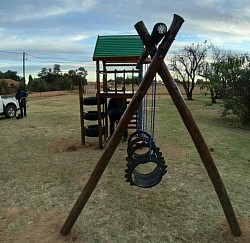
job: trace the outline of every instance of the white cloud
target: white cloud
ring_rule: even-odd
[[[249,51],[250,28],[248,28],[250,21],[250,11],[249,0],[205,0],[201,1],[191,0],[164,0],[155,0],[153,4],[151,0],[128,0],[120,1],[108,0],[104,1],[98,0],[57,0],[51,1],[45,0],[41,1],[27,0],[0,0],[0,50],[21,52],[25,52],[59,61],[67,61],[72,64],[72,60],[76,60],[75,64],[79,64],[78,59],[82,60],[82,66],[86,65],[90,68],[96,39],[98,35],[127,34],[136,34],[134,27],[135,23],[142,19],[150,32],[155,22],[163,22],[170,26],[174,12],[182,16],[185,21],[175,40],[170,50],[170,53],[186,44],[193,42],[201,42],[207,40],[226,48],[243,51],[245,49]],[[0,63],[6,63],[4,57],[1,52]]]
[[[69,40],[76,41],[80,41],[88,38],[90,36],[86,35],[76,34],[78,35],[74,35],[68,38]]]
[[[3,22],[10,21],[17,22],[26,20],[43,19],[47,17],[52,17],[69,13],[74,12],[80,12],[83,14],[93,9],[96,5],[98,1],[92,0],[60,0],[48,1],[46,0],[42,1],[22,0],[18,2],[15,0],[2,0],[4,3],[4,9],[0,10],[1,15],[3,16],[2,20]]]

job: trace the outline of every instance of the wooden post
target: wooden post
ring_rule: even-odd
[[[132,92],[134,95],[134,68],[132,71]]]
[[[103,89],[102,89],[104,93],[107,93],[108,90],[107,77],[108,79],[107,74],[107,66],[106,61],[103,61]]]
[[[97,91],[96,96],[97,100],[97,104],[98,120],[98,130],[99,148],[102,149],[103,147],[102,133],[102,129],[101,112],[101,107],[100,94],[101,90],[100,77],[100,64],[98,60],[96,63],[96,67],[97,83]],[[105,84],[104,86],[105,81],[103,76],[103,90],[105,86]],[[103,65],[104,67],[104,62]]]
[[[88,200],[91,195],[109,162],[123,135],[123,134],[133,115],[137,109],[141,101],[145,95],[151,84],[153,79],[169,49],[174,39],[182,25],[184,21],[180,16],[174,15],[172,26],[168,31],[172,34],[167,35],[172,38],[165,38],[163,42],[168,42],[165,49],[159,48],[154,57],[151,64],[148,69],[143,80],[137,90],[125,112],[122,117],[115,131],[107,145],[104,149],[102,154],[97,163],[91,175],[82,191],[70,213],[65,222],[60,232],[63,236],[69,234],[74,224]]]
[[[226,190],[216,166],[212,157],[209,149],[194,119],[186,104],[173,79],[167,68],[166,64],[163,62],[159,68],[158,73],[161,77],[174,103],[177,108],[182,119],[189,133],[192,138],[195,145],[204,165],[211,180],[215,190],[217,194],[223,209],[232,233],[236,236],[240,236],[242,233],[238,222],[236,217],[230,200]],[[157,48],[150,41],[149,34],[144,24],[140,23],[139,25],[135,26],[145,46],[152,57],[155,55]]]
[[[117,69],[115,69],[114,79],[115,83],[115,92],[117,95]]]
[[[125,83],[126,77],[126,72],[125,74],[126,70],[124,68],[123,73],[123,83],[122,90],[125,95],[125,88],[126,90],[125,85],[126,81]]]
[[[81,141],[82,145],[85,145],[85,137],[84,122],[84,116],[83,101],[83,95],[82,84],[80,81],[79,86],[79,99],[80,111],[80,115],[81,131]]]

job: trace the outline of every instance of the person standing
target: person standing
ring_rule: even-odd
[[[28,97],[28,93],[26,91],[22,91],[19,89],[18,88],[15,96],[15,98],[18,100],[20,109],[20,118],[26,117],[27,115],[26,108],[27,102],[26,98]]]
[[[118,123],[127,107],[126,99],[115,98],[111,98],[109,101],[108,106],[108,112],[110,123],[110,136],[112,136],[114,132],[115,128],[115,124],[117,121]],[[128,137],[128,131],[127,128],[125,132],[123,135],[123,141],[126,141]]]

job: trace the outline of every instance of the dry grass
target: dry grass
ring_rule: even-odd
[[[80,144],[79,104],[77,94],[71,94],[52,97],[37,97],[29,99],[28,117],[21,120],[0,119],[1,139],[0,190],[0,234],[1,242],[135,242],[249,242],[250,200],[249,177],[250,169],[249,165],[250,161],[249,149],[250,139],[250,128],[242,128],[234,117],[228,118],[220,118],[218,114],[219,105],[204,108],[204,97],[199,97],[188,104],[213,154],[217,166],[226,187],[243,231],[243,236],[239,238],[233,237],[230,233],[221,207],[210,181],[193,144],[173,104],[168,96],[158,95],[157,100],[157,109],[155,141],[163,153],[168,165],[168,172],[159,185],[150,189],[142,189],[130,186],[125,182],[124,173],[126,162],[126,143],[121,143],[117,149],[96,188],[77,221],[71,234],[66,237],[60,236],[59,231],[92,171],[102,151],[98,149],[97,138],[86,138],[87,142],[86,147]]]

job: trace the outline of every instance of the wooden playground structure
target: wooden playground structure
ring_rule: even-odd
[[[144,47],[139,35],[116,35],[114,36],[98,36],[93,57],[93,59],[96,63],[96,97],[84,97],[84,85],[80,84],[79,89],[80,118],[81,128],[81,138],[82,144],[85,144],[86,136],[98,137],[99,141],[99,148],[103,148],[105,142],[108,136],[108,128],[107,103],[109,98],[122,99],[126,99],[127,103],[131,100],[135,93],[135,88],[141,81],[143,69],[142,64],[139,69],[136,69],[137,62]],[[136,111],[127,127],[129,129],[135,130],[137,127],[137,113]],[[95,125],[85,126],[85,120],[97,121]],[[129,78],[134,81],[130,85],[126,85],[126,78]],[[96,132],[92,133],[88,133],[92,127]],[[96,110],[88,111],[89,107],[90,107]]]
[[[211,154],[207,145],[194,119],[168,70],[166,65],[163,61],[175,38],[184,21],[180,16],[174,15],[172,23],[168,31],[164,34],[163,38],[157,49],[156,45],[158,41],[155,40],[155,31],[150,35],[147,29],[142,21],[138,22],[135,27],[145,47],[137,61],[137,67],[139,67],[144,61],[147,56],[150,55],[152,60],[144,77],[137,90],[133,95],[131,100],[113,135],[105,147],[92,173],[77,200],[60,231],[62,235],[68,235],[95,188],[116,149],[125,130],[138,108],[141,102],[151,85],[156,73],[160,75],[184,123],[189,133],[192,138],[198,152],[213,185],[218,197],[229,225],[232,234],[239,237],[242,233],[226,190]],[[98,105],[101,105],[100,99],[112,95],[105,93],[106,87],[104,84],[104,93],[99,92],[97,96],[97,101]],[[99,64],[97,64],[97,72],[100,73]],[[107,72],[102,72],[104,76],[107,75]],[[162,28],[158,28],[159,34]]]

